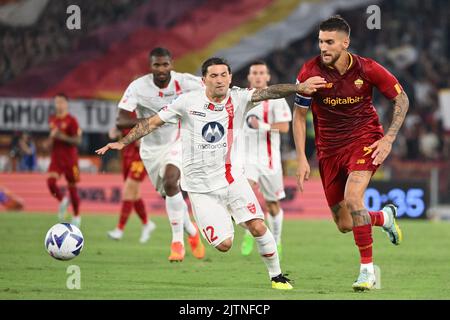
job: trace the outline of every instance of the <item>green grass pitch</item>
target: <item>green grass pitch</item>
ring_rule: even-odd
[[[450,299],[450,223],[425,221],[399,221],[404,233],[404,242],[398,247],[391,244],[378,227],[374,229],[374,261],[381,269],[381,289],[363,293],[353,293],[351,286],[359,271],[358,253],[351,233],[343,235],[338,232],[332,221],[285,220],[283,232],[283,250],[282,269],[295,282],[293,291],[279,291],[271,289],[265,266],[256,251],[249,257],[241,257],[240,252],[240,243],[243,233],[241,227],[236,227],[234,246],[229,253],[221,253],[208,246],[205,260],[197,260],[191,256],[186,240],[187,253],[183,263],[171,263],[167,261],[171,236],[167,218],[160,216],[152,218],[158,226],[148,244],[139,244],[140,225],[136,215],[131,217],[123,239],[118,242],[107,238],[106,231],[114,228],[117,216],[83,215],[82,228],[85,239],[85,246],[80,256],[70,261],[57,261],[50,257],[44,249],[44,238],[47,231],[56,221],[56,215],[45,215],[22,213],[0,213],[0,299],[196,299],[203,300],[226,299],[429,299]],[[81,271],[81,290],[69,290],[66,286],[68,275],[66,271],[69,265],[78,265]]]

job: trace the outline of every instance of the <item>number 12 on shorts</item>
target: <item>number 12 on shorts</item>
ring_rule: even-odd
[[[206,228],[202,229],[204,235],[208,242],[211,243],[215,241],[218,237],[215,235],[214,234],[214,227],[212,226],[207,226]]]

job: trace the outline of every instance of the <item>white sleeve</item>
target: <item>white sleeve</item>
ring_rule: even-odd
[[[184,93],[204,88],[204,85],[201,77],[198,77],[193,75],[189,73],[183,73],[183,81],[182,88]]]
[[[177,124],[180,119],[183,115],[183,111],[185,110],[184,103],[183,94],[175,99],[169,104],[168,105],[163,107],[158,113],[159,117],[165,122],[176,124]]]
[[[245,113],[250,109],[254,107],[260,103],[260,102],[253,103],[251,100],[253,93],[255,89],[232,87],[231,91],[232,90],[236,92],[239,105],[243,107],[243,112]]]
[[[118,108],[126,110],[130,112],[133,112],[137,107],[138,101],[136,89],[133,81],[127,88],[125,92],[118,105]]]
[[[292,121],[292,114],[288,104],[284,98],[283,99],[279,99],[273,100],[273,106],[272,111],[274,116],[273,119],[273,123],[285,122],[289,122]]]

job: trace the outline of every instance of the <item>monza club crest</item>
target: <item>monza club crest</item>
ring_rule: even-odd
[[[253,203],[249,203],[247,206],[248,210],[253,214],[257,213],[256,212],[256,205]]]

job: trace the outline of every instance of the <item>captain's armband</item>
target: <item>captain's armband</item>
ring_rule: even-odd
[[[297,94],[295,95],[294,104],[298,107],[305,108],[309,108],[311,105],[312,101],[312,97],[308,97],[300,95],[301,94]]]

